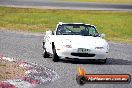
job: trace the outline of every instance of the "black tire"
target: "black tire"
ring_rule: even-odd
[[[105,64],[107,62],[107,58],[105,59],[99,59],[99,63],[101,64]]]
[[[53,54],[52,58],[54,62],[58,62],[59,60],[59,56],[57,54],[55,49],[53,49]]]
[[[45,58],[49,58],[49,56],[50,56],[47,52],[45,48],[43,52],[43,57]]]

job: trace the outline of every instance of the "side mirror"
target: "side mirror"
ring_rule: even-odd
[[[46,35],[52,35],[52,31],[50,30],[48,31],[46,31]]]
[[[105,34],[102,33],[101,36],[103,38],[105,38]]]

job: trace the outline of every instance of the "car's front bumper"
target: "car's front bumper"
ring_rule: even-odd
[[[92,50],[88,53],[79,53],[78,54],[77,49],[66,48],[68,49],[64,49],[56,50],[58,56],[62,58],[72,58],[85,59],[106,59],[108,54],[108,50],[100,49],[102,50],[90,49]]]

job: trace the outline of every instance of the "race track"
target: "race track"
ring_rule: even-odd
[[[79,86],[76,82],[76,79],[77,67],[80,65],[85,68],[88,74],[127,74],[125,73],[132,75],[132,44],[123,44],[119,43],[109,42],[110,46],[110,52],[109,54],[107,63],[102,65],[98,64],[94,64],[86,63],[85,64],[79,63],[73,63],[69,61],[65,61],[63,60],[59,62],[54,63],[51,58],[43,58],[42,53],[42,46],[43,34],[39,34],[16,32],[4,31],[0,30],[0,54],[2,54],[6,56],[13,57],[19,60],[20,59],[27,60],[25,61],[36,63],[43,66],[46,66],[53,69],[58,73],[59,77],[58,79],[51,83],[46,85],[41,85],[36,88],[132,88],[132,83],[128,84],[87,84],[83,86]]]
[[[81,2],[62,2],[51,0],[0,0],[0,6],[10,6],[17,7],[32,8],[39,8],[43,9],[41,8],[56,9],[67,9],[82,10],[107,10],[122,11],[132,11],[132,4],[117,4],[101,3],[89,3],[83,2],[85,3]]]

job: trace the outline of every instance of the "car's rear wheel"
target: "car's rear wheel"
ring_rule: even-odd
[[[47,52],[45,48],[43,52],[43,57],[45,58],[49,58],[49,56],[50,56]]]
[[[53,49],[53,54],[52,58],[54,62],[58,62],[59,60],[59,56],[57,54],[55,49]]]

